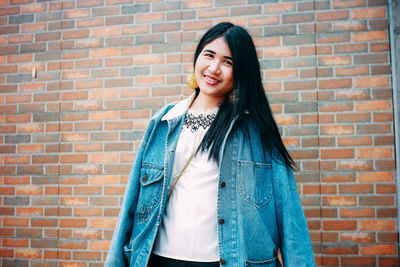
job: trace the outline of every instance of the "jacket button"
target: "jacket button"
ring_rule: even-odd
[[[143,182],[149,181],[148,180],[148,179],[147,175],[144,175],[142,178]]]
[[[224,259],[220,259],[220,263],[222,264],[226,264],[226,261]]]
[[[226,185],[226,183],[224,182],[223,183],[222,181],[221,186],[223,189]]]
[[[219,224],[224,224],[224,219],[219,219]]]

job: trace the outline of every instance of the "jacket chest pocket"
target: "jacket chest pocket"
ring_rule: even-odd
[[[270,164],[261,163],[250,161],[238,161],[238,189],[240,197],[247,203],[258,208],[264,207],[263,206],[268,203],[272,195],[272,165]]]
[[[276,257],[273,258],[268,260],[258,261],[254,261],[246,260],[245,265],[245,267],[272,267],[281,266],[280,262],[278,261]]]
[[[139,217],[140,216],[144,217],[141,219],[145,220],[146,215],[157,206],[160,202],[163,184],[163,167],[161,166],[143,163],[140,173],[140,189],[138,199],[138,205],[137,209],[139,213]]]

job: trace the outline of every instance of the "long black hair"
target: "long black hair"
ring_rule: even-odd
[[[260,71],[260,67],[255,48],[251,37],[245,29],[241,27],[228,22],[223,22],[214,26],[207,31],[200,40],[195,52],[194,59],[194,67],[199,55],[207,44],[220,37],[224,37],[230,49],[233,60],[233,72],[234,86],[233,90],[236,90],[237,101],[231,103],[227,96],[221,105],[214,121],[204,138],[200,146],[201,151],[209,150],[209,157],[219,162],[219,151],[225,136],[229,129],[231,122],[236,119],[235,127],[246,125],[245,121],[246,113],[250,115],[260,133],[261,139],[264,149],[271,151],[276,150],[281,156],[286,164],[292,168],[296,165],[287,151],[283,143],[263,88]],[[196,88],[197,94],[199,93],[199,88]]]

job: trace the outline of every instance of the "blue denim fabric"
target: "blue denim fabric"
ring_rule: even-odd
[[[221,158],[219,184],[225,182],[226,186],[218,188],[218,220],[223,219],[224,223],[218,223],[218,234],[219,254],[224,263],[220,266],[237,267],[260,267],[281,266],[277,258],[277,252],[280,247],[284,267],[315,266],[313,252],[306,222],[293,173],[282,161],[280,157],[262,150],[262,145],[257,130],[251,122],[251,115],[247,115],[248,133],[237,128],[230,130],[220,151]],[[119,216],[105,264],[106,267],[135,266],[142,267],[147,265],[158,230],[163,218],[174,159],[175,149],[183,123],[183,114],[166,120],[161,119],[175,104],[171,104],[159,111],[151,120],[146,130],[130,174]]]

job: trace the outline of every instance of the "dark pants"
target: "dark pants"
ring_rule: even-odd
[[[152,254],[150,258],[149,265],[151,267],[219,267],[219,262],[196,262],[177,260],[163,257],[153,254]]]

